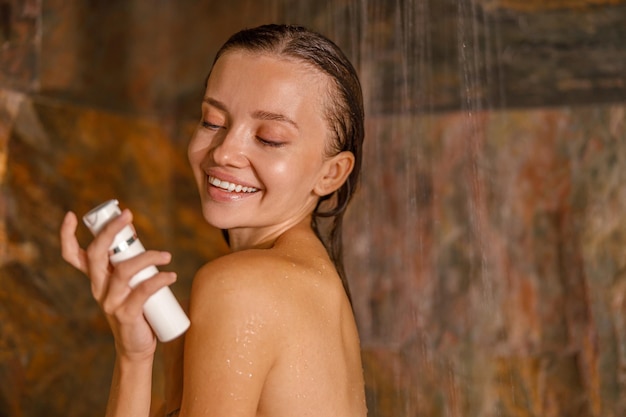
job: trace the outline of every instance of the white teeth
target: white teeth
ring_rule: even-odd
[[[258,189],[253,187],[241,186],[243,185],[227,182],[229,181],[224,181],[214,177],[208,176],[208,181],[213,185],[229,192],[237,192],[252,193],[258,191]]]

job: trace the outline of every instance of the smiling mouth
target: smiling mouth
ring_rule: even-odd
[[[208,176],[208,182],[212,185],[225,191],[235,193],[253,193],[259,190],[253,187],[245,186],[226,181],[221,180],[215,177]]]

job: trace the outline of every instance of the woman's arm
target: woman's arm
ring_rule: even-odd
[[[177,416],[181,406],[183,386],[183,365],[184,345],[185,337],[179,337],[162,345],[164,374],[164,400],[163,409],[160,414],[153,414],[159,417],[173,417]],[[187,315],[189,315],[188,300],[181,300],[181,305]],[[154,409],[153,413],[158,411]]]
[[[153,362],[150,358],[142,362],[128,361],[118,356],[116,359],[107,408],[106,417],[125,416],[148,416],[150,412],[152,381],[152,368]]]
[[[85,251],[80,247],[75,235],[78,221],[74,213],[67,214],[61,227],[60,233],[63,259],[87,275],[91,282],[92,295],[105,313],[115,339],[116,360],[106,417],[124,416],[148,417],[151,403],[151,389],[152,367],[157,339],[143,316],[143,306],[149,297],[163,287],[172,284],[176,278],[174,273],[161,272],[131,289],[129,282],[135,274],[150,265],[164,265],[170,262],[170,256],[167,252],[148,251],[113,267],[109,262],[108,249],[117,233],[132,222],[132,215],[126,209],[122,214],[107,224]]]
[[[184,372],[184,386],[181,415],[185,417],[199,415],[217,417],[251,417],[256,416],[260,398],[269,372],[276,360],[279,342],[276,326],[276,294],[263,278],[263,268],[251,267],[249,257],[242,262],[241,256],[226,255],[199,271],[194,279],[190,303],[191,326],[185,337]]]

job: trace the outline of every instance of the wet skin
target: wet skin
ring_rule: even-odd
[[[181,415],[205,415],[279,416],[362,416],[366,414],[358,334],[351,308],[333,264],[310,226],[311,214],[319,197],[333,191],[341,185],[352,168],[352,154],[326,155],[329,127],[323,112],[330,85],[325,76],[300,63],[270,56],[240,52],[229,52],[219,59],[207,84],[201,122],[190,143],[188,155],[200,194],[203,215],[210,224],[229,231],[233,252],[204,266],[194,280],[190,305],[192,325],[185,338],[184,365],[184,386]]]

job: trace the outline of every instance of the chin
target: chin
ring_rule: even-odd
[[[212,204],[203,202],[202,211],[203,216],[206,222],[212,226],[219,229],[226,230],[237,227],[241,227],[240,216],[236,216],[234,211],[217,208]]]
[[[222,217],[220,220],[220,216],[216,214],[214,209],[210,208],[203,204],[202,211],[203,216],[206,222],[212,226],[221,229],[227,229],[227,221],[226,223]]]

